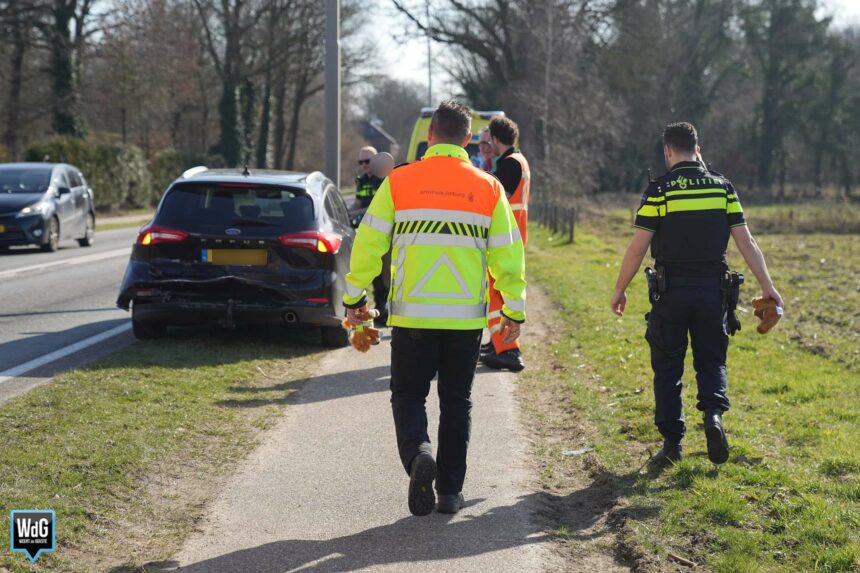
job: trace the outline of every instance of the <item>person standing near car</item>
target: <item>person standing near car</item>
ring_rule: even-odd
[[[372,167],[372,160],[379,154],[373,146],[365,146],[359,151],[358,162],[361,173],[356,179],[356,200],[359,208],[367,209],[376,193],[382,183],[383,179],[374,173]],[[387,258],[380,273],[373,281],[374,306],[380,313],[375,322],[378,327],[386,324],[388,314],[387,305],[389,286],[390,263]]]
[[[489,130],[486,128],[480,132],[478,139],[478,148],[479,152],[471,158],[473,165],[484,171],[491,172],[494,170],[495,162],[495,157],[492,142],[491,142]]]
[[[781,308],[784,304],[770,277],[763,254],[748,229],[736,189],[727,178],[708,169],[702,160],[695,127],[687,122],[667,125],[663,133],[663,147],[667,173],[650,184],[643,195],[634,223],[636,230],[624,256],[610,307],[615,314],[622,316],[627,302],[626,288],[638,270],[650,244],[656,267],[649,289],[652,308],[648,316],[646,338],[650,346],[655,398],[655,423],[664,440],[663,447],[651,461],[661,464],[680,461],[682,454],[681,442],[686,430],[682,407],[682,378],[689,334],[698,389],[698,410],[702,411],[709,459],[717,465],[728,461],[729,449],[721,416],[728,410],[726,361],[729,336],[737,327],[733,306],[738,301],[739,275],[730,272],[726,260],[726,248],[730,235],[763,290],[762,298],[771,299]]]
[[[516,340],[525,317],[524,252],[512,211],[500,182],[472,165],[464,148],[470,140],[471,112],[467,107],[450,101],[442,103],[431,117],[427,151],[421,160],[398,167],[384,180],[359,227],[353,248],[344,301],[350,323],[359,324],[367,311],[365,288],[381,270],[383,256],[391,245],[393,265],[389,323],[393,327],[391,342],[391,398],[398,448],[403,467],[410,476],[407,505],[414,516],[430,514],[436,501],[432,483],[439,496],[437,511],[454,514],[462,508],[471,417],[471,389],[479,355],[482,332],[486,325],[487,272],[491,272],[503,300],[500,332],[507,343]],[[440,405],[439,442],[435,460],[428,435],[425,403],[432,379],[437,375]]]
[[[382,179],[374,175],[371,169],[371,160],[377,154],[377,150],[371,146],[366,146],[360,149],[357,162],[360,170],[360,175],[356,177],[356,198],[362,207],[367,208],[370,204],[375,194],[382,183]]]
[[[530,192],[530,175],[529,164],[521,152],[514,147],[519,137],[519,130],[517,124],[507,117],[497,116],[491,119],[487,130],[494,154],[498,157],[494,174],[499,179],[510,202],[517,225],[516,230],[524,245],[527,239],[528,204]],[[482,348],[481,362],[486,366],[493,369],[507,369],[514,372],[522,371],[525,367],[518,340],[506,341],[501,331],[503,299],[495,287],[495,276],[489,275],[490,294],[488,319],[491,341]]]

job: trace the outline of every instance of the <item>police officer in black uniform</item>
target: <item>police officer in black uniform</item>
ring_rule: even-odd
[[[377,154],[377,150],[371,146],[361,148],[357,162],[361,172],[356,178],[355,182],[356,186],[356,199],[365,210],[370,204],[377,190],[382,183],[383,179],[375,175],[371,169],[371,160]]]
[[[384,179],[372,172],[371,163],[378,151],[372,146],[367,146],[360,149],[357,163],[362,173],[355,179],[356,189],[356,200],[361,209],[367,209]],[[379,311],[379,315],[374,321],[377,326],[384,326],[387,322],[388,313],[387,308],[389,289],[387,276],[390,272],[390,260],[384,260],[383,272],[373,282],[373,289],[375,308]]]
[[[733,237],[748,266],[761,286],[763,298],[773,298],[781,308],[784,304],[769,275],[763,255],[749,231],[737,193],[727,178],[706,168],[702,161],[695,127],[688,123],[676,123],[666,127],[663,134],[664,155],[668,173],[649,184],[636,215],[634,236],[626,251],[611,303],[612,311],[621,317],[626,305],[626,288],[638,270],[649,246],[656,261],[653,287],[649,285],[652,308],[649,314],[646,338],[650,344],[655,396],[655,422],[665,441],[655,460],[661,463],[681,460],[681,442],[686,430],[682,407],[682,378],[689,334],[698,386],[697,407],[703,414],[709,460],[718,465],[728,460],[729,450],[721,415],[730,408],[727,394],[726,361],[729,333],[735,329],[733,303],[737,302],[738,275],[729,272],[726,260],[726,251],[729,235]]]

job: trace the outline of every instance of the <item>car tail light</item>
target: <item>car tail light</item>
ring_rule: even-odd
[[[147,225],[140,229],[137,240],[137,244],[145,246],[161,243],[176,243],[184,241],[188,236],[185,232],[155,225]]]
[[[328,304],[331,300],[327,298],[308,298],[305,302],[320,304]]]
[[[316,231],[306,231],[304,232],[292,233],[279,236],[279,240],[282,245],[287,246],[303,247],[320,252],[336,254],[339,250],[342,243],[342,236],[334,233],[328,233]]]

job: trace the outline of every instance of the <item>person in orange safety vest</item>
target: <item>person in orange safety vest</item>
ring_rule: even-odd
[[[519,129],[515,122],[505,116],[496,116],[490,121],[488,130],[497,160],[494,174],[500,180],[510,203],[518,227],[519,237],[525,245],[527,238],[528,205],[530,190],[530,172],[528,162],[521,152],[514,147],[519,137]],[[488,325],[491,335],[491,342],[483,346],[481,361],[487,367],[500,370],[505,368],[516,373],[525,367],[518,341],[506,342],[501,334],[501,325],[503,300],[501,295],[494,287],[494,278],[491,273],[489,280],[489,296]]]

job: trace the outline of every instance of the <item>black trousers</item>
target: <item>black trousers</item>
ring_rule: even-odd
[[[728,410],[726,364],[728,341],[726,314],[722,306],[720,287],[672,287],[653,303],[646,334],[651,350],[651,362],[654,373],[655,422],[664,439],[670,443],[680,443],[686,431],[682,407],[682,381],[688,338],[688,332],[692,348],[698,389],[697,406],[699,411]]]
[[[469,330],[465,331],[420,329],[394,327],[392,331],[391,398],[399,454],[404,468],[409,472],[412,460],[420,452],[432,453],[427,427],[428,423],[425,406],[432,379],[438,374],[438,389],[440,409],[437,455],[437,468],[436,491],[441,494],[455,494],[461,492],[466,472],[466,460],[471,424],[471,390],[479,356],[482,330]]]

